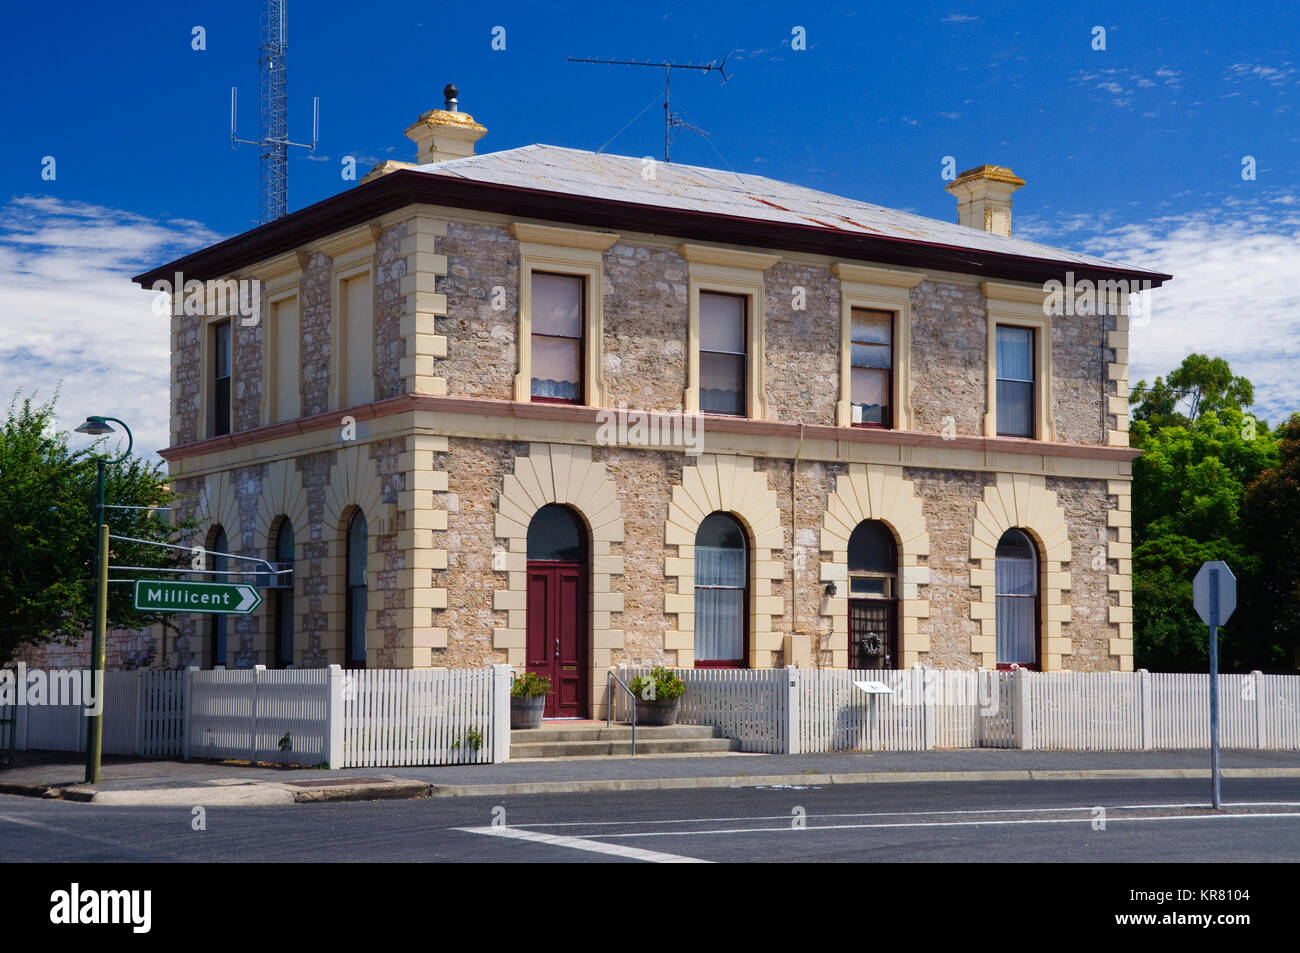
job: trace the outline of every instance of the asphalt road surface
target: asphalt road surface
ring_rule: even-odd
[[[1300,858],[1300,779],[1238,779],[1224,785],[1224,812],[1209,811],[1207,782],[1178,780],[884,784],[824,787],[747,788],[290,805],[265,808],[210,808],[202,812],[206,830],[196,830],[194,809],[114,807],[0,795],[0,861],[363,862],[906,862],[1028,861],[1033,862],[1293,862]]]

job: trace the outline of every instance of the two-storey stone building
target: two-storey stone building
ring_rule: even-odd
[[[502,661],[552,676],[554,715],[603,714],[606,669],[621,662],[686,666],[987,667],[1017,663],[1055,671],[1132,669],[1126,305],[1052,313],[1044,286],[1050,281],[1164,281],[1168,276],[1010,238],[1010,193],[1022,183],[1002,167],[974,168],[948,187],[959,198],[959,224],[940,222],[749,175],[539,145],[474,156],[484,129],[450,102],[412,125],[418,164],[384,163],[351,190],[138,277],[137,281],[259,279],[263,302],[257,322],[219,314],[173,316],[170,470],[208,549],[293,564],[292,580],[251,617],[192,617],[167,656],[189,664],[470,668]]]

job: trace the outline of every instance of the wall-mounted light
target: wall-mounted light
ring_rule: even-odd
[[[824,589],[825,594],[829,597],[834,597],[837,592],[837,587],[835,581],[830,581],[825,584]]]

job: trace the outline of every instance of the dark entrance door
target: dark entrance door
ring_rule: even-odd
[[[588,693],[584,568],[581,564],[530,560],[527,565],[527,671],[549,678],[554,692],[546,698],[545,717],[586,717]]]
[[[894,599],[850,599],[849,604],[850,669],[873,669],[888,670],[896,668],[895,603]]]

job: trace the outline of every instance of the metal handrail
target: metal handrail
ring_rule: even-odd
[[[636,729],[637,723],[636,704],[636,695],[610,668],[607,672],[607,727],[612,727],[613,700],[611,680],[618,683],[632,699],[632,755],[636,756]]]

